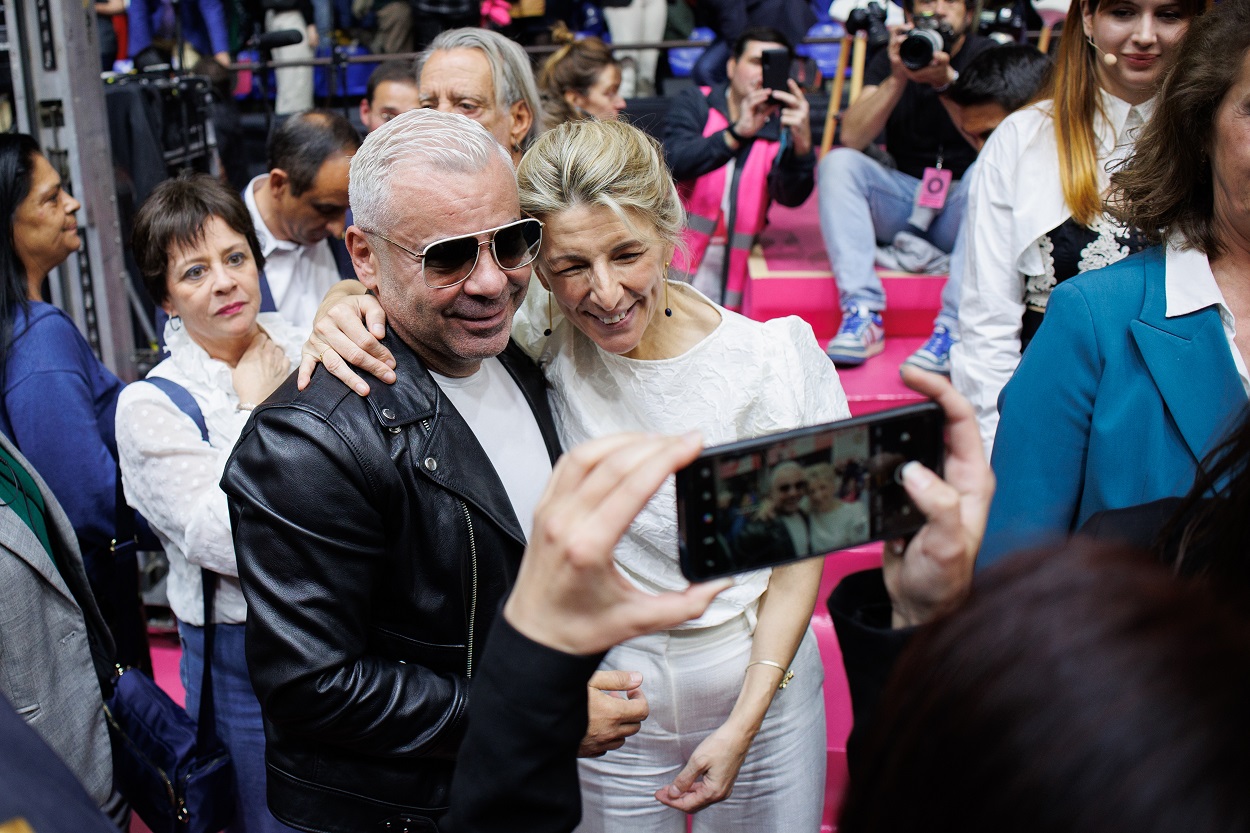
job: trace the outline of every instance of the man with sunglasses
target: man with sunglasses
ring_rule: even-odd
[[[240,575],[249,605],[247,641],[249,667],[266,723],[269,805],[279,820],[308,831],[433,830],[444,811],[481,645],[516,575],[538,501],[560,449],[542,375],[509,338],[512,318],[525,293],[543,232],[539,221],[522,218],[510,158],[485,129],[464,117],[425,109],[402,114],[369,135],[351,162],[350,197],[355,222],[345,237],[357,274],[387,314],[383,342],[395,357],[395,384],[374,386],[363,398],[322,370],[301,393],[292,378],[257,409],[225,469],[222,485],[229,497]]]

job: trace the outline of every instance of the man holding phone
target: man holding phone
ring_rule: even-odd
[[[663,148],[688,214],[684,251],[674,256],[674,277],[687,280],[711,299],[737,311],[741,306],[750,249],[765,224],[767,208],[771,200],[794,207],[806,200],[814,186],[815,156],[813,152],[808,103],[800,87],[787,76],[794,51],[785,36],[773,28],[751,27],[740,36],[727,63],[728,84],[688,89],[677,97],[670,108]],[[764,61],[767,54],[769,66],[786,70],[769,85],[764,82]]]

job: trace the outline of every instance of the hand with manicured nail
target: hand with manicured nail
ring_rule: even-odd
[[[884,580],[893,605],[893,627],[921,625],[961,603],[971,583],[974,562],[984,533],[989,506],[994,490],[994,477],[985,458],[974,411],[970,403],[955,390],[947,378],[904,365],[902,372],[904,383],[941,405],[947,416],[947,451],[944,480],[919,463],[908,463],[902,470],[903,486],[928,521],[901,552],[887,544],[883,558]]]

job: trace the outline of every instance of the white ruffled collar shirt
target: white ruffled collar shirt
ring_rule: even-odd
[[[151,371],[148,377],[163,377],[184,387],[198,403],[210,435],[205,444],[197,426],[156,386],[141,382],[128,385],[119,396],[116,417],[117,446],[127,502],[145,517],[163,545],[171,567],[166,586],[170,608],[181,622],[197,626],[203,625],[203,599],[199,568],[203,567],[221,575],[215,602],[214,621],[236,625],[246,620],[246,605],[239,583],[226,497],[219,485],[224,466],[251,413],[239,410],[230,366],[212,357],[171,320],[165,327],[165,340],[171,355]],[[303,338],[278,313],[261,313],[257,322],[284,351],[294,368],[298,365]]]
[[[1166,318],[1172,318],[1187,315],[1212,306],[1217,307],[1231,354],[1243,388],[1250,397],[1250,378],[1245,361],[1235,343],[1236,321],[1224,298],[1205,254],[1195,248],[1182,248],[1180,238],[1172,237],[1167,244],[1165,258],[1165,274]]]

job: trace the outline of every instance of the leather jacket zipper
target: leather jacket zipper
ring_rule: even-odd
[[[471,568],[471,586],[469,604],[466,669],[466,678],[471,679],[473,672],[474,635],[478,592],[478,563],[476,547],[475,534],[469,509],[463,501],[459,501],[466,523],[468,534]],[[421,424],[427,436],[431,429],[431,422],[427,419],[422,419]]]
[[[470,514],[467,505],[461,500],[461,505],[468,531],[469,545],[471,564],[471,591],[468,627],[466,677],[471,680],[473,672],[474,629],[475,624],[478,588],[478,565],[474,530]]]

